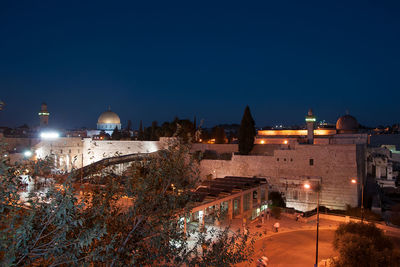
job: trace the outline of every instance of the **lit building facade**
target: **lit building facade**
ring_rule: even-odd
[[[359,133],[357,120],[352,116],[347,114],[339,118],[336,123],[336,129],[319,128],[315,129],[315,124],[316,118],[311,109],[310,109],[305,119],[307,128],[299,130],[259,130],[255,139],[255,144],[279,144],[283,145],[306,144],[368,144],[368,133]]]

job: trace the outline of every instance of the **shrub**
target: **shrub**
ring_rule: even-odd
[[[272,207],[271,211],[272,217],[273,215],[276,219],[280,219],[281,215],[281,208],[274,206],[275,207]]]
[[[334,248],[339,252],[339,256],[335,261],[335,266],[361,266],[365,267],[372,266],[400,266],[400,255],[398,251],[395,251],[392,241],[384,235],[382,231],[373,224],[359,223],[352,222],[340,225],[335,232],[335,235],[333,243]]]
[[[286,207],[285,201],[284,200],[280,192],[276,191],[271,191],[268,196],[270,201],[272,202],[271,205],[277,207]]]

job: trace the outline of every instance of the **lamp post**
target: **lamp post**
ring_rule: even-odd
[[[360,185],[361,183],[361,194],[362,192],[361,197],[362,197],[361,201],[361,221],[363,224],[364,214],[363,198],[364,190],[364,185],[361,181]],[[351,181],[351,183],[356,184],[357,184],[357,179],[354,179],[354,177]]]
[[[317,226],[316,231],[316,253],[315,262],[314,266],[317,267],[318,265],[318,250],[319,232],[319,198],[320,184],[318,180],[318,184],[315,190],[317,194],[317,218],[316,222]],[[311,187],[311,185],[309,183],[307,183],[303,185],[305,189],[310,189]]]

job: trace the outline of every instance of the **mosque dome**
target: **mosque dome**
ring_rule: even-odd
[[[356,133],[358,130],[359,126],[358,122],[355,117],[352,116],[347,114],[347,115],[342,116],[337,120],[336,127],[338,133]]]
[[[97,124],[97,129],[100,130],[112,131],[113,130],[114,130],[116,126],[119,129],[121,129],[121,124],[119,116],[114,112],[113,112],[109,109],[109,110],[104,112],[99,116]]]
[[[109,110],[110,111],[106,111],[101,114],[98,119],[98,124],[107,124],[111,123],[118,124],[120,123],[120,119],[118,115],[115,113]]]

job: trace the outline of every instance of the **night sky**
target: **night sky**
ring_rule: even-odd
[[[32,126],[39,124],[37,113],[42,102],[47,102],[50,113],[50,124],[64,128],[83,127],[95,128],[98,116],[110,106],[121,118],[124,127],[129,118],[137,129],[141,119],[146,127],[155,119],[160,123],[171,120],[175,117],[204,120],[206,127],[221,123],[240,123],[245,106],[249,105],[257,125],[262,126],[283,123],[287,125],[303,123],[308,108],[312,107],[318,119],[333,122],[348,110],[363,125],[393,124],[400,121],[400,6],[399,1],[277,1],[242,2],[196,1],[92,1],[4,1],[0,2],[0,99],[7,104],[0,114],[0,126],[18,126],[26,123]]]

